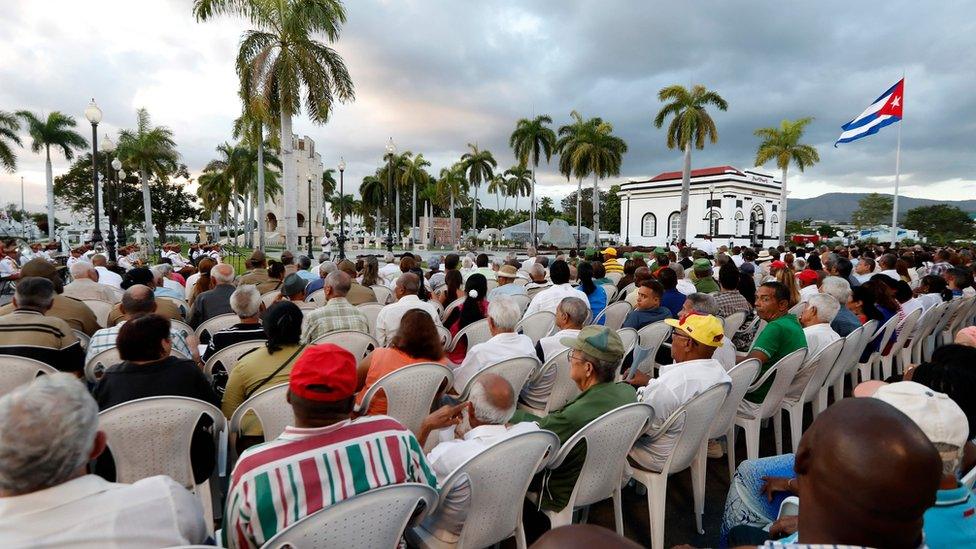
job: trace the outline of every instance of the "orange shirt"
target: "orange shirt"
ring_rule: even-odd
[[[370,354],[370,361],[364,386],[356,396],[356,403],[360,404],[365,394],[374,383],[384,376],[407,365],[420,363],[435,362],[447,366],[447,356],[437,361],[420,358],[413,358],[396,348],[378,348]],[[386,395],[381,392],[373,397],[366,415],[387,414],[387,402]]]

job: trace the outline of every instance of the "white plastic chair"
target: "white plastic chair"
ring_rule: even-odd
[[[515,393],[519,393],[529,378],[539,367],[539,361],[535,356],[529,357],[517,357],[505,360],[491,365],[471,376],[463,388],[458,391],[461,400],[467,400],[471,388],[480,376],[492,373],[501,376],[509,382]]]
[[[462,297],[455,300],[449,303],[444,309],[441,314],[441,318],[442,322],[446,322],[451,313],[456,309],[461,306],[466,299]]]
[[[372,399],[382,390],[386,397],[387,403],[386,415],[393,417],[415,434],[419,433],[422,422],[429,413],[437,395],[453,385],[453,372],[445,366],[435,363],[418,363],[402,367],[381,377],[366,391],[360,404],[354,408],[358,412],[368,410]]]
[[[0,355],[0,369],[4,373],[0,378],[0,397],[20,386],[31,382],[38,376],[44,374],[51,374],[59,372],[55,368],[39,361],[29,358],[12,355]]]
[[[486,291],[489,292],[498,287],[499,284],[498,284],[497,280],[488,279],[486,282]]]
[[[963,327],[967,325],[973,314],[973,306],[976,301],[976,296],[957,298],[960,303],[956,310],[940,335],[941,339],[943,345],[950,344],[953,342],[955,334]]]
[[[586,442],[584,462],[566,506],[560,511],[543,510],[550,520],[552,529],[571,524],[574,510],[609,498],[613,500],[616,533],[623,535],[621,484],[626,457],[639,435],[645,431],[653,412],[646,403],[632,403],[609,411],[590,422],[567,440],[546,468],[557,471],[571,452],[582,442]],[[540,494],[528,493],[530,501],[537,502]]]
[[[851,382],[852,390],[856,385],[860,358],[870,344],[878,330],[879,324],[878,320],[870,320],[862,326],[863,330],[860,337],[850,363],[845,365],[845,373],[849,375]],[[843,397],[844,380],[842,376],[836,383],[834,387],[835,400]]]
[[[339,346],[347,350],[355,357],[357,362],[363,358],[373,350],[380,347],[378,342],[372,335],[362,332],[349,330],[347,331],[337,331],[329,332],[323,335],[311,342],[312,345],[331,343]]]
[[[712,387],[696,396],[673,412],[661,426],[646,434],[651,442],[667,432],[675,425],[681,425],[674,442],[674,446],[660,472],[646,470],[637,466],[633,466],[633,479],[645,486],[649,512],[651,545],[653,549],[664,549],[664,532],[665,506],[668,476],[690,467],[695,459],[706,453],[709,430],[712,423],[730,391],[730,384],[724,383]],[[699,533],[704,533],[701,524],[701,516],[696,513],[696,522]],[[704,496],[703,492],[695,495],[695,500],[703,500]],[[704,486],[700,485],[693,488],[703,490]]]
[[[834,387],[834,396],[835,402],[843,397],[843,385],[844,375],[847,370],[857,359],[856,355],[865,329],[864,326],[859,326],[843,338],[844,344],[823,382],[818,390],[816,399],[812,403],[812,410],[814,419],[827,407],[829,392]],[[839,381],[840,389],[836,388]]]
[[[923,355],[925,343],[934,332],[934,328],[941,319],[944,314],[947,307],[946,303],[940,303],[925,311],[917,323],[910,342],[902,352],[902,358],[903,364],[921,364]]]
[[[467,504],[468,511],[456,544],[446,544],[421,526],[406,532],[411,545],[427,548],[470,547],[475,548],[488,547],[514,536],[517,548],[525,549],[526,543],[522,522],[523,498],[535,473],[543,467],[559,447],[559,441],[555,434],[549,431],[536,431],[519,434],[497,443],[469,459],[452,472],[440,486],[440,495],[434,516],[451,496],[452,489],[465,482],[470,495]]]
[[[183,319],[186,319],[189,313],[189,305],[186,300],[165,296],[160,296],[155,299],[160,300],[165,300],[171,302],[179,310],[181,315]]]
[[[90,337],[82,331],[73,328],[73,332],[79,341],[81,345],[82,349],[87,350],[88,346],[90,342]]]
[[[529,304],[530,300],[528,296],[520,294],[521,295],[513,295],[509,297],[518,304],[520,308],[522,314],[524,314]]]
[[[212,378],[213,370],[218,364],[222,365],[228,375],[238,361],[243,355],[256,348],[263,346],[266,342],[263,340],[253,340],[240,342],[221,349],[208,358],[204,366],[204,371],[207,376]]]
[[[182,321],[174,319],[170,319],[171,327],[171,331],[175,331],[181,334],[184,339],[189,336],[195,334],[195,330],[191,328],[188,324]]]
[[[894,342],[886,349],[883,348],[879,359],[881,373],[879,379],[883,380],[888,378],[892,375],[893,369],[897,364],[899,373],[904,369],[904,363],[899,360],[908,340],[911,336],[918,321],[922,313],[922,309],[916,309],[910,313],[900,322],[896,328],[896,337]]]
[[[305,517],[279,532],[261,547],[269,549],[279,549],[286,547],[305,549],[368,549],[397,547],[405,531],[410,524],[425,517],[437,501],[437,492],[427,485],[415,483],[389,485],[374,489],[322,509]],[[422,508],[418,516],[414,516],[418,508]]]
[[[613,284],[616,285],[623,278],[623,274],[619,272],[613,272],[609,273],[606,273],[606,278],[608,278],[613,281]]]
[[[788,314],[791,314],[798,317],[804,312],[807,306],[807,302],[799,302],[788,310]]]
[[[660,347],[671,334],[672,328],[662,321],[659,321],[645,326],[638,331],[638,346],[649,351],[641,364],[635,364],[631,367],[636,367],[639,371],[648,375],[653,378],[656,364],[655,357]]]
[[[378,314],[384,305],[372,302],[369,302],[358,305],[357,308],[366,316],[369,328],[370,328],[370,335],[376,338],[376,327]]]
[[[760,406],[751,414],[744,413],[741,409],[737,411],[735,422],[728,434],[728,446],[734,446],[735,442],[736,426],[742,427],[745,432],[748,459],[753,460],[759,458],[759,440],[761,421],[774,416],[774,423],[776,450],[777,454],[782,454],[782,431],[781,420],[777,421],[775,417],[780,417],[779,411],[783,399],[792,383],[793,378],[806,357],[807,349],[801,348],[785,356],[773,365],[750,386],[747,393],[754,391],[764,384],[769,378],[775,375],[772,385]]]
[[[315,303],[316,306],[323,306],[326,304],[326,300],[324,288],[319,288],[321,289],[316,290],[306,297],[306,301],[309,302]]]
[[[594,324],[598,324],[601,319],[604,319],[604,326],[612,330],[617,330],[621,328],[628,314],[633,311],[633,307],[625,301],[611,303],[600,312],[594,320]]]
[[[288,388],[288,383],[282,383],[260,391],[247,399],[235,410],[230,419],[228,425],[230,449],[230,455],[236,458],[240,453],[237,449],[237,437],[240,433],[242,419],[249,412],[254,413],[261,425],[264,441],[274,440],[283,432],[286,426],[294,423],[294,416],[292,408],[286,399]]]
[[[616,330],[619,337],[620,337],[623,347],[624,352],[623,355],[625,356],[633,350],[637,344],[638,340],[638,332],[632,328],[621,328]]]
[[[879,328],[870,341],[879,341],[878,349],[872,352],[868,357],[866,361],[862,363],[858,363],[857,370],[851,372],[852,376],[859,375],[862,382],[872,379],[872,371],[876,373],[874,377],[878,378],[879,366],[882,353],[891,339],[898,325],[899,320],[897,315],[893,315],[886,323]],[[858,381],[852,377],[852,387],[856,386]]]
[[[387,286],[383,285],[373,285],[369,287],[374,291],[378,304],[385,305],[393,301],[393,293],[391,289]]]
[[[538,311],[530,315],[521,319],[516,326],[515,333],[521,333],[529,337],[534,345],[543,337],[548,336],[552,331],[555,325],[555,316],[552,312],[546,311]]]
[[[606,298],[606,303],[612,303],[616,297],[618,290],[615,284],[603,284],[599,286],[601,286],[604,290]]]
[[[271,290],[273,291],[266,292],[261,295],[261,298],[265,308],[269,308],[275,301],[282,292],[279,290]]]
[[[534,383],[538,383],[548,376],[551,389],[543,409],[535,408],[525,403],[519,403],[518,408],[526,411],[538,417],[544,417],[554,410],[559,409],[578,395],[580,391],[575,382],[571,379],[569,369],[569,357],[570,349],[565,349],[549,359],[532,378]]]
[[[85,375],[87,380],[91,383],[97,382],[102,376],[105,370],[111,366],[122,362],[117,348],[113,347],[96,354],[85,363]]]
[[[114,306],[114,305],[105,301],[97,300],[82,300],[84,304],[88,306],[95,315],[98,325],[102,328],[107,328],[108,318]]]
[[[467,325],[456,333],[448,346],[447,351],[453,351],[462,339],[466,338],[467,344],[467,350],[478,344],[489,340],[491,336],[488,325],[488,319],[482,319]]]
[[[742,326],[745,320],[747,314],[743,311],[738,311],[724,318],[723,328],[725,337],[732,339]]]
[[[636,288],[635,283],[630,283],[621,289],[617,299],[621,300],[625,300],[627,295]]]
[[[941,345],[941,337],[946,327],[962,303],[958,299],[954,299],[940,304],[944,307],[942,316],[933,328],[931,333],[924,343],[923,356],[924,361],[929,361],[935,349]]]
[[[814,356],[806,359],[803,365],[797,372],[792,384],[782,402],[781,409],[787,413],[790,427],[792,450],[796,453],[802,431],[802,423],[805,404],[813,401],[817,398],[819,391],[842,351],[845,342],[844,338],[839,338],[829,344]],[[777,414],[777,419],[781,422],[781,414]]]
[[[217,332],[230,327],[240,322],[240,318],[235,313],[228,313],[213,317],[205,321],[198,326],[195,331],[195,335],[202,341],[205,339],[209,340],[209,336]],[[202,337],[204,333],[208,334],[207,338]]]

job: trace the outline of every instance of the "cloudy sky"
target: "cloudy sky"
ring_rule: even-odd
[[[974,140],[976,133],[976,74],[971,64],[976,55],[976,22],[969,2],[680,2],[553,0],[526,1],[388,0],[349,0],[348,19],[336,48],[343,56],[356,85],[356,102],[338,105],[328,126],[316,126],[303,117],[295,119],[295,132],[313,137],[327,165],[346,157],[348,179],[355,185],[375,168],[391,135],[400,149],[425,153],[435,172],[456,160],[470,141],[493,151],[503,169],[515,163],[507,142],[517,118],[546,113],[564,125],[572,109],[610,121],[629,146],[618,181],[681,168],[680,152],[667,150],[664,133],[650,123],[660,106],[655,93],[665,85],[700,83],[720,93],[729,102],[729,111],[712,113],[720,133],[719,142],[693,154],[694,167],[726,164],[751,168],[757,142],[752,130],[790,118],[814,116],[806,140],[820,149],[821,163],[790,180],[793,197],[810,197],[833,191],[891,191],[897,125],[863,141],[832,148],[841,126],[906,73],[906,102],[902,141],[902,193],[916,197],[961,199],[976,195]],[[173,129],[184,161],[196,173],[212,156],[215,145],[230,138],[230,125],[240,111],[233,62],[245,21],[227,17],[199,24],[191,16],[191,0],[16,1],[5,4],[0,20],[0,110],[63,111],[83,119],[83,109],[93,96],[104,111],[103,125],[109,133],[134,124],[136,108],[147,107],[155,122]],[[0,202],[20,200],[20,176],[25,179],[28,209],[39,208],[44,196],[43,158],[22,149],[16,174],[0,173]],[[540,194],[559,199],[573,189],[551,166],[539,169]],[[55,156],[55,173],[64,172],[68,163]]]

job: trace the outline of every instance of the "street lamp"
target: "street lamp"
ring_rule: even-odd
[[[338,237],[339,255],[339,259],[341,260],[345,259],[344,246],[345,241],[344,226],[345,222],[344,211],[344,184],[343,177],[346,164],[341,156],[338,166],[340,173],[340,193],[339,197],[340,211],[339,223],[340,227],[340,233]]]
[[[85,118],[92,124],[92,168],[93,188],[95,200],[93,201],[94,215],[94,226],[91,240],[94,248],[102,240],[99,223],[98,177],[97,168],[97,126],[100,122],[102,118],[102,112],[93,99],[84,111]]]
[[[101,150],[105,153],[107,168],[103,181],[102,188],[98,194],[98,198],[100,209],[106,213],[108,221],[106,245],[110,261],[116,261],[115,246],[116,243],[113,228],[113,215],[105,205],[104,198],[107,194],[109,197],[108,201],[110,208],[112,203],[111,196],[111,176],[112,170],[108,168],[118,162],[117,158],[109,162],[110,154],[115,151],[116,146],[107,134],[101,144]]]
[[[313,248],[312,225],[313,219],[311,209],[312,211],[312,179],[310,175],[307,179],[308,183],[308,215],[306,216],[308,248],[309,252],[309,258],[314,256]]]
[[[627,194],[627,213],[626,232],[626,236],[625,245],[630,246],[629,234],[630,224],[630,214],[631,198],[631,194],[629,191]]]
[[[117,182],[114,195],[114,209],[117,221],[116,225],[118,244],[123,247],[126,245],[126,237],[124,229],[124,222],[120,219],[122,207],[120,203],[124,189],[123,184],[128,175],[125,171],[121,169],[121,163],[116,159],[119,168],[117,171]],[[113,168],[117,165],[113,162]]]
[[[712,211],[713,199],[714,194],[716,186],[712,183],[709,187],[709,201],[706,209],[707,213],[707,217],[709,226],[709,236],[714,238],[714,227]]]
[[[397,149],[391,136],[385,149],[388,154],[388,184],[387,189],[388,211],[387,249],[391,254],[393,250],[393,235],[392,230],[393,224],[392,211],[393,203],[392,199],[393,173],[393,168],[392,164],[394,155]]]

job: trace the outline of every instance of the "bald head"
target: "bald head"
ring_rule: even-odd
[[[134,316],[138,314],[145,314],[154,312],[156,308],[155,298],[153,289],[145,285],[139,284],[128,287],[123,296],[120,305],[121,312],[128,317]]]
[[[217,284],[229,284],[233,283],[235,276],[235,271],[232,265],[225,263],[220,263],[211,268],[211,277],[215,280]]]
[[[101,254],[97,254],[92,257],[92,264],[95,266],[99,266],[103,267],[107,265],[107,260],[105,256]]]
[[[821,414],[802,437],[796,457],[795,469],[803,499],[803,511],[799,518],[800,543],[825,543],[914,549],[921,542],[923,512],[934,504],[936,491],[942,476],[942,464],[939,454],[923,431],[906,415],[883,401],[866,399],[842,399]]]
[[[496,374],[483,374],[473,385],[469,395],[469,401],[472,405],[474,418],[470,418],[471,426],[486,425],[504,425],[514,413],[516,405],[516,395],[510,383],[502,377]]]
[[[420,287],[420,280],[418,276],[412,273],[404,273],[397,279],[396,283],[397,299],[407,295],[416,295]]]
[[[92,264],[84,261],[77,261],[69,267],[70,274],[74,280],[86,278],[98,282],[98,273]]]

